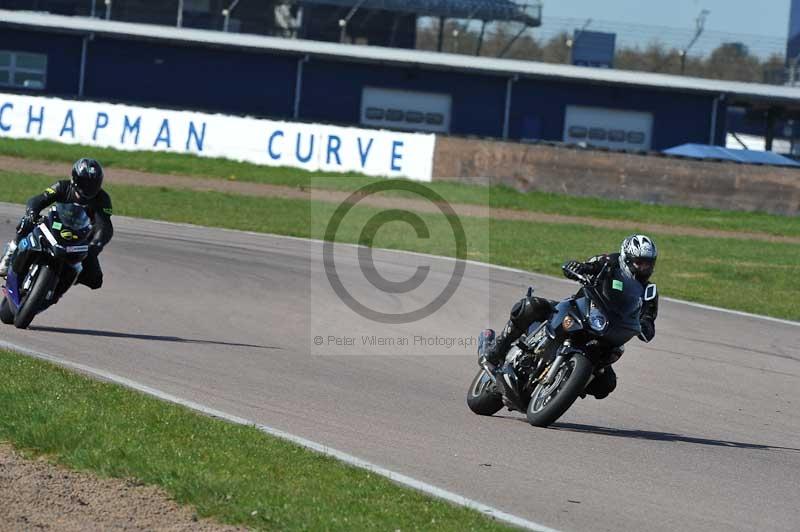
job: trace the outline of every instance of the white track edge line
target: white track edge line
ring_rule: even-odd
[[[335,458],[347,464],[382,476],[396,483],[448,502],[477,511],[486,516],[518,527],[538,532],[559,532],[557,530],[502,511],[493,507],[385,468],[336,449],[290,433],[237,416],[170,394],[121,376],[68,360],[62,357],[45,353],[12,343],[4,340],[0,340],[0,347],[9,350],[82,372],[145,394],[167,402],[179,405],[200,413],[239,425],[252,426],[269,435],[285,440],[321,454]]]
[[[673,298],[663,297],[662,300],[707,310],[788,325],[800,327],[800,322],[729,309]],[[468,259],[463,262],[472,265],[527,275],[565,283],[573,284],[573,282],[562,278],[553,276],[485,262]],[[324,240],[269,233],[264,233],[214,227],[213,229],[262,237],[265,236],[274,238],[317,243],[324,243]],[[457,258],[412,251],[383,248],[374,248],[386,252],[420,256],[456,262]],[[132,220],[152,222],[159,224],[177,226],[198,229],[207,229],[209,227],[192,224],[140,218],[120,217]],[[360,248],[359,244],[337,242],[336,245]]]

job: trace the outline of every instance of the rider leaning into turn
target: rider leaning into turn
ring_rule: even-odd
[[[113,236],[113,226],[111,220],[112,206],[110,197],[102,188],[104,174],[100,163],[91,158],[81,158],[73,165],[71,180],[60,180],[40,194],[28,199],[25,214],[18,224],[16,237],[8,244],[6,252],[0,260],[0,278],[7,275],[10,262],[19,242],[33,230],[38,219],[41,210],[55,203],[74,203],[82,206],[93,223],[93,232],[89,246],[88,256],[82,263],[82,270],[77,282],[93,289],[99,289],[103,281],[103,274],[97,257]]]
[[[645,289],[650,285],[649,278],[653,274],[657,256],[657,250],[654,240],[644,235],[633,235],[624,239],[619,253],[605,254],[592,257],[585,262],[569,261],[564,265],[565,276],[572,278],[567,270],[571,270],[583,275],[597,275],[607,265],[606,275],[620,273],[625,276],[638,280]],[[494,366],[500,366],[514,341],[527,331],[531,324],[549,319],[553,309],[549,300],[536,297],[524,297],[512,307],[509,320],[503,330],[497,336],[493,346],[486,351],[484,358]],[[638,337],[647,343],[655,337],[655,322],[658,311],[658,295],[653,300],[644,301],[640,315],[641,333]],[[611,366],[607,366],[587,387],[586,392],[602,400],[616,388],[616,375]]]

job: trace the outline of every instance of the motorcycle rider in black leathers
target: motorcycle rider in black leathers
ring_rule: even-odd
[[[619,253],[605,254],[592,257],[585,262],[569,261],[564,265],[565,277],[573,278],[569,271],[574,271],[582,275],[598,275],[605,265],[609,266],[608,273],[614,273],[617,269],[624,275],[638,280],[645,289],[650,285],[649,279],[653,272],[657,257],[657,249],[654,241],[646,235],[632,235],[624,239]],[[548,320],[553,312],[553,308],[549,300],[532,296],[523,298],[512,307],[509,320],[504,328],[489,346],[484,355],[485,360],[495,367],[501,366],[508,351],[512,345],[533,323]],[[643,302],[640,318],[641,330],[639,337],[642,341],[649,342],[655,337],[655,322],[658,311],[658,294],[653,299]],[[591,382],[585,391],[598,399],[602,399],[609,395],[616,387],[616,375],[611,366],[607,366]]]
[[[33,230],[38,219],[41,210],[55,203],[74,203],[83,206],[93,225],[93,232],[89,246],[88,257],[82,262],[82,270],[78,278],[78,283],[83,284],[92,289],[99,289],[103,282],[103,274],[97,257],[113,236],[113,226],[111,221],[112,207],[110,196],[102,189],[104,174],[100,163],[91,158],[81,158],[73,164],[71,180],[61,180],[49,187],[42,193],[29,199],[26,206],[26,212],[18,224],[16,237],[8,245],[5,253],[0,261],[0,277],[6,277],[11,260],[19,242]]]

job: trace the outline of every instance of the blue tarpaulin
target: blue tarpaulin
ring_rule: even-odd
[[[663,151],[664,154],[703,159],[707,159],[726,160],[751,164],[758,164],[800,167],[800,163],[789,158],[773,152],[758,151],[752,150],[732,149],[715,146],[689,143],[674,147]]]

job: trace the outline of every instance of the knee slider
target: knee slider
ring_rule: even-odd
[[[93,290],[96,290],[101,288],[103,283],[103,276],[99,274],[93,281],[91,286],[89,287]]]
[[[595,378],[589,385],[586,391],[592,395],[597,399],[604,399],[615,390],[617,383],[616,373],[609,367],[607,367],[599,374]]]
[[[100,289],[103,283],[103,278],[102,274],[92,276],[92,277],[84,280],[83,284],[84,284],[91,289],[94,290]]]

